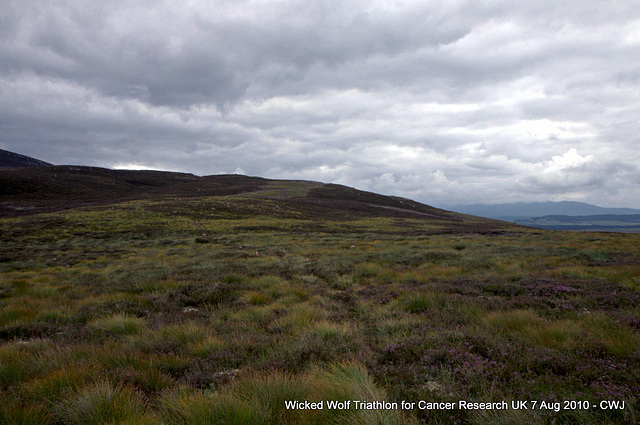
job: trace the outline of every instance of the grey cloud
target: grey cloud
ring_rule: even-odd
[[[353,85],[358,79],[341,82],[340,76],[327,80],[325,75],[349,73],[348,67],[359,64],[354,71],[361,75],[360,82],[365,87],[381,84],[381,80],[398,76],[414,80],[428,74],[437,75],[441,69],[437,58],[428,58],[428,70],[425,64],[413,64],[400,71],[390,60],[404,53],[431,48],[457,40],[472,29],[471,19],[462,19],[453,11],[430,7],[426,4],[406,5],[395,10],[364,10],[359,2],[291,2],[277,8],[267,4],[248,8],[243,4],[229,6],[229,16],[212,9],[216,5],[185,13],[183,4],[168,2],[165,7],[142,9],[123,2],[103,4],[69,3],[65,9],[58,3],[39,4],[31,9],[14,7],[12,21],[16,22],[7,38],[12,39],[4,50],[4,69],[16,72],[26,69],[47,76],[73,79],[102,90],[106,95],[127,96],[129,87],[144,87],[150,103],[186,106],[193,104],[213,102],[219,106],[235,102],[250,88],[257,96],[307,92],[319,83],[324,87]],[[321,80],[306,77],[319,69]]]
[[[551,160],[536,164],[530,169],[530,174],[522,178],[519,183],[522,190],[533,193],[544,193],[548,194],[580,192],[587,192],[595,189],[599,189],[615,195],[626,186],[625,181],[629,175],[639,174],[637,166],[616,160],[603,160],[597,159],[592,155],[581,156],[574,148],[559,156],[554,156]]]
[[[249,174],[333,181],[434,203],[491,202],[569,198],[637,207],[638,168],[629,164],[640,163],[637,95],[640,85],[640,7],[629,1],[444,2],[262,1],[249,3],[232,1],[146,2],[121,1],[94,3],[79,1],[40,2],[4,1],[0,16],[0,146],[54,162],[112,166],[145,166],[207,174],[240,170]]]

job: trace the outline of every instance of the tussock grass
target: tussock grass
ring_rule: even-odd
[[[275,325],[289,330],[290,332],[295,333],[300,330],[311,327],[315,322],[326,318],[326,313],[325,313],[313,305],[306,303],[305,304],[299,303],[288,309],[287,314],[281,318],[277,319],[274,323]]]
[[[240,296],[240,301],[246,302],[252,305],[257,306],[265,305],[271,301],[271,297],[269,295],[262,292],[254,291],[250,291],[246,293],[241,297]]]
[[[282,287],[287,285],[287,282],[279,276],[263,276],[252,280],[251,285],[252,286],[258,289],[265,290],[265,289],[276,288]]]
[[[137,368],[130,367],[120,368],[110,374],[112,378],[121,382],[131,385],[147,394],[157,394],[166,388],[173,387],[176,383],[175,379],[167,373],[163,372],[158,364],[152,362],[148,362]]]
[[[416,292],[406,295],[399,301],[404,310],[410,313],[419,313],[426,312],[433,309],[441,309],[450,308],[458,305],[457,299],[453,296],[431,291],[427,292],[422,291],[420,292]]]
[[[49,413],[47,406],[37,404],[23,405],[17,404],[15,400],[11,400],[3,394],[3,399],[0,405],[0,423],[7,425],[46,425],[53,424],[54,421]]]
[[[180,344],[185,344],[201,342],[202,341],[209,336],[210,331],[206,326],[192,322],[182,323],[168,326],[163,328],[160,333],[163,340],[168,341],[174,341]]]
[[[138,334],[143,330],[145,321],[141,318],[130,316],[126,314],[118,313],[113,315],[96,319],[90,322],[88,326],[96,331],[119,335],[125,335]]]
[[[366,278],[375,277],[382,272],[383,268],[379,264],[368,262],[364,263],[359,263],[354,266],[354,276],[358,278]]]
[[[233,424],[267,424],[264,413],[256,405],[224,395],[210,396],[202,392],[197,392],[187,388],[179,388],[163,395],[160,401],[160,414],[164,423],[168,425],[182,425],[218,423]]]
[[[306,301],[309,297],[309,290],[305,288],[293,287],[288,288],[283,288],[282,294],[282,298],[279,300],[282,305],[289,306],[294,305]]]
[[[516,310],[516,311],[493,313],[488,315],[486,320],[493,326],[504,331],[521,335],[533,343],[542,346],[566,349],[574,349],[586,341],[604,346],[611,354],[623,356],[629,355],[636,351],[640,341],[640,337],[637,332],[628,326],[614,323],[608,316],[601,313],[588,314],[578,319],[549,320],[542,318],[530,310]]]
[[[36,318],[38,313],[38,305],[34,305],[30,302],[26,302],[26,299],[17,299],[14,303],[5,307],[0,312],[0,323],[5,325],[18,322],[23,322],[32,320]]]
[[[468,218],[463,222],[405,217],[352,216],[334,204],[321,219],[309,219],[319,206],[262,199],[259,191],[246,196],[150,199],[0,219],[0,381],[0,423],[220,423],[319,423],[637,423],[640,358],[640,264],[638,257],[639,235],[561,233],[495,225]],[[283,400],[296,397],[301,400],[377,400],[491,401],[515,399],[615,399],[627,402],[625,411],[588,411],[563,413],[432,411],[286,411]]]
[[[50,405],[54,404],[70,391],[76,391],[81,387],[86,384],[93,381],[97,373],[95,366],[86,365],[66,365],[59,369],[57,369],[38,378],[30,381],[22,386],[21,390],[25,397],[32,401],[47,401]]]
[[[362,410],[350,409],[346,410],[330,409],[326,408],[326,400],[357,400],[380,401],[389,399],[387,394],[375,384],[363,367],[355,363],[332,365],[328,370],[314,369],[303,375],[295,376],[279,373],[263,376],[249,375],[220,391],[209,393],[196,392],[182,388],[165,393],[160,402],[162,419],[168,424],[222,423],[229,424],[294,424],[298,423],[313,424],[411,424],[417,422],[409,416],[398,411]],[[325,408],[321,410],[291,410],[286,408],[285,401],[306,401],[325,403]]]
[[[201,357],[205,357],[215,353],[221,350],[226,346],[225,342],[218,338],[213,336],[209,336],[204,339],[193,343],[189,345],[189,349],[191,353],[197,356]]]
[[[596,312],[583,319],[577,326],[580,326],[589,337],[594,339],[598,343],[602,344],[612,354],[622,356],[626,356],[638,351],[638,347],[640,347],[640,336],[637,330],[630,327],[624,324],[615,323],[611,318],[601,312]]]
[[[32,340],[14,340],[7,344],[0,346],[0,386],[10,386],[28,380],[41,373],[56,367],[56,360],[40,354],[50,346],[50,341],[39,339]]]
[[[421,273],[429,277],[436,278],[451,278],[464,275],[464,272],[461,266],[455,265],[447,265],[441,264],[425,263],[420,266]],[[423,278],[418,280],[425,280]]]
[[[108,423],[137,424],[150,424],[154,423],[151,416],[146,414],[146,405],[142,396],[128,387],[112,384],[106,381],[100,381],[67,397],[56,410],[57,415],[63,423],[74,424],[92,424],[99,425]]]

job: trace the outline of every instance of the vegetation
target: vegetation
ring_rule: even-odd
[[[633,234],[552,232],[453,214],[408,201],[318,183],[251,180],[247,187],[238,184],[233,193],[195,193],[162,189],[161,194],[72,203],[14,193],[4,200],[0,232],[0,424],[54,424],[115,423],[130,424],[289,423],[380,424],[421,423],[638,423],[640,379],[640,236]],[[549,403],[589,400],[589,409],[472,410],[468,409],[327,409],[327,400],[435,402],[537,400]],[[286,400],[325,402],[323,410],[287,410]],[[624,410],[593,407],[603,401],[625,401]]]

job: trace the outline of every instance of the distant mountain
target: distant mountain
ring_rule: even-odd
[[[609,208],[601,207],[586,203],[570,201],[555,202],[508,203],[488,205],[484,204],[458,205],[451,206],[449,209],[461,213],[496,219],[518,222],[536,217],[549,216],[553,215],[574,216],[602,215],[611,214],[619,215],[634,214],[640,214],[640,210],[627,208]]]
[[[604,214],[602,215],[572,216],[560,215],[552,215],[527,219],[518,220],[517,223],[529,226],[547,229],[558,230],[602,231],[629,232],[640,233],[640,214]]]
[[[48,166],[52,165],[52,164],[27,156],[4,150],[0,149],[0,168],[8,168],[31,167],[35,167]]]

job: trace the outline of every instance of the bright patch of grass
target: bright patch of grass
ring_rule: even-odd
[[[611,354],[622,356],[626,356],[638,350],[640,343],[640,336],[637,331],[626,325],[613,322],[609,317],[602,313],[594,313],[585,318],[579,326],[598,343],[602,343]]]
[[[415,292],[405,296],[400,302],[405,310],[410,313],[418,313],[425,312],[431,309],[440,309],[456,303],[454,298],[438,292]]]
[[[197,356],[204,357],[210,355],[219,351],[227,345],[223,341],[218,338],[212,336],[208,336],[208,337],[200,341],[190,344],[189,347],[190,352]]]
[[[358,278],[365,278],[374,277],[378,275],[384,269],[380,265],[370,262],[365,263],[361,263],[354,266],[354,276]]]
[[[508,312],[495,312],[488,315],[487,320],[491,325],[506,332],[519,334],[536,345],[555,348],[569,349],[573,349],[584,339],[585,335],[582,327],[579,322],[570,319],[558,320],[549,320],[541,318],[534,312],[530,310],[516,310]]]
[[[113,315],[96,319],[89,323],[89,327],[99,331],[119,335],[128,335],[140,333],[144,327],[144,319],[127,315],[127,314],[118,313]]]
[[[168,326],[162,329],[161,332],[162,339],[169,341],[174,341],[182,344],[186,344],[201,341],[207,337],[210,331],[204,326],[190,321],[191,322],[182,323]]]
[[[255,279],[251,282],[251,286],[255,287],[259,289],[265,289],[282,286],[282,285],[286,285],[286,281],[281,278],[282,277],[276,276],[265,276]]]

